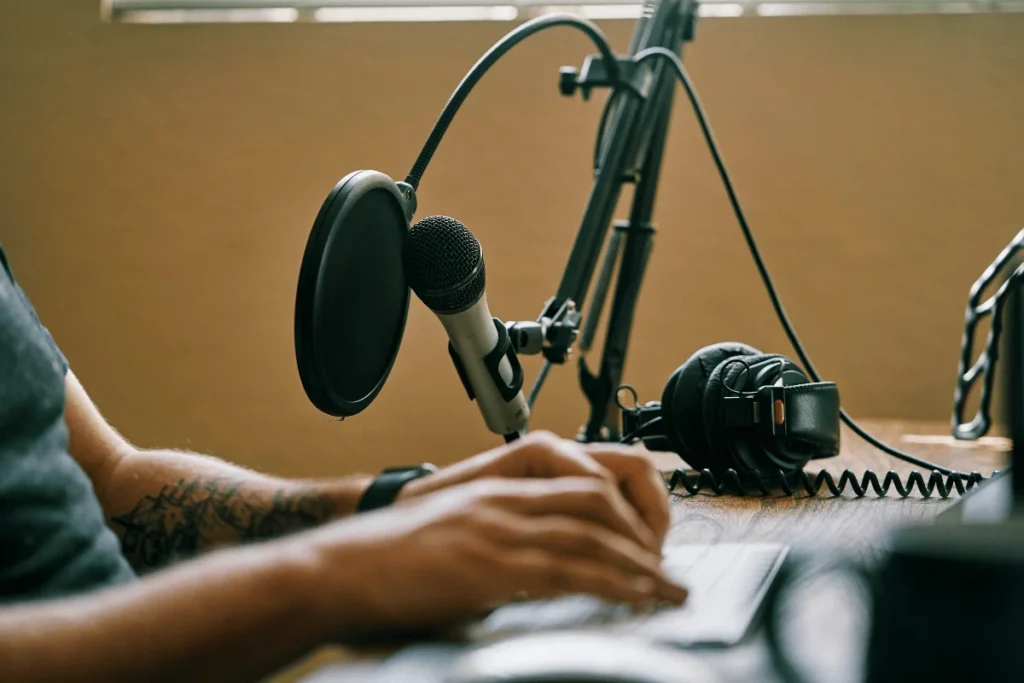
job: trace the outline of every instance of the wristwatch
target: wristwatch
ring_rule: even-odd
[[[416,466],[396,467],[386,468],[374,479],[361,496],[356,508],[356,512],[363,512],[385,507],[393,503],[403,487],[409,482],[437,471],[437,467],[428,463]]]

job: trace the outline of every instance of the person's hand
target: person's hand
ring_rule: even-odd
[[[414,498],[460,483],[490,477],[522,478],[593,477],[609,482],[616,486],[645,524],[649,532],[643,541],[646,546],[659,552],[670,525],[670,508],[667,488],[661,475],[650,461],[634,449],[611,444],[585,445],[559,438],[548,432],[533,432],[513,442],[470,458],[407,484],[399,495],[398,501]]]
[[[526,594],[533,598],[582,593],[617,602],[644,604],[659,601],[682,604],[687,592],[663,574],[660,555],[638,535],[635,514],[622,499],[618,488],[603,477],[564,477],[545,479],[490,478],[454,486],[406,503],[338,521],[294,538],[315,556],[317,593],[331,632],[342,638],[373,632],[446,625],[477,616],[492,606]]]

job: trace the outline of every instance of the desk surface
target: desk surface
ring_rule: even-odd
[[[873,554],[887,530],[903,525],[929,521],[959,496],[923,498],[916,490],[910,497],[901,500],[892,489],[886,498],[878,498],[873,491],[858,499],[849,489],[838,499],[825,490],[818,497],[788,496],[762,497],[719,496],[709,493],[673,495],[673,521],[666,545],[749,541],[774,541],[800,547],[834,547],[858,553]],[[936,463],[966,472],[977,471],[986,476],[1006,466],[1009,441],[1000,437],[988,437],[972,442],[957,442],[950,437],[947,423],[888,421],[865,421],[862,426],[883,442]],[[375,682],[379,661],[371,657],[353,657],[337,650],[324,650],[278,680],[306,680],[317,683]],[[858,474],[872,469],[881,479],[890,469],[904,476],[916,468],[880,452],[844,428],[841,456],[812,464],[807,470],[825,469],[836,474],[847,468]],[[721,671],[725,680],[750,680],[753,673],[760,681],[766,666],[764,648],[756,641],[723,652],[703,654]],[[830,660],[835,669],[823,673],[822,680],[855,680],[842,660],[841,646],[830,642],[828,636],[821,636],[814,646],[820,650],[823,665]],[[680,462],[672,453],[653,456],[661,469],[671,472]],[[680,665],[684,667],[690,655],[680,655]],[[310,671],[317,672],[307,680],[301,677]]]

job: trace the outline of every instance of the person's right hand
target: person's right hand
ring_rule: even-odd
[[[483,479],[455,486],[388,508],[342,520],[303,535],[302,543],[312,543],[323,583],[318,586],[330,631],[343,638],[380,630],[443,626],[480,615],[484,610],[525,593],[534,599],[581,592],[616,602],[643,604],[661,600],[680,605],[688,593],[662,573],[660,556],[646,546],[638,530],[644,527],[615,484],[593,477],[563,477],[550,479]]]

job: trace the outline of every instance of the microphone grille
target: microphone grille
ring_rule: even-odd
[[[430,309],[438,313],[456,313],[471,307],[485,291],[485,267],[481,245],[474,235],[460,221],[444,216],[431,216],[418,221],[410,230],[403,257],[406,278],[414,292]]]

